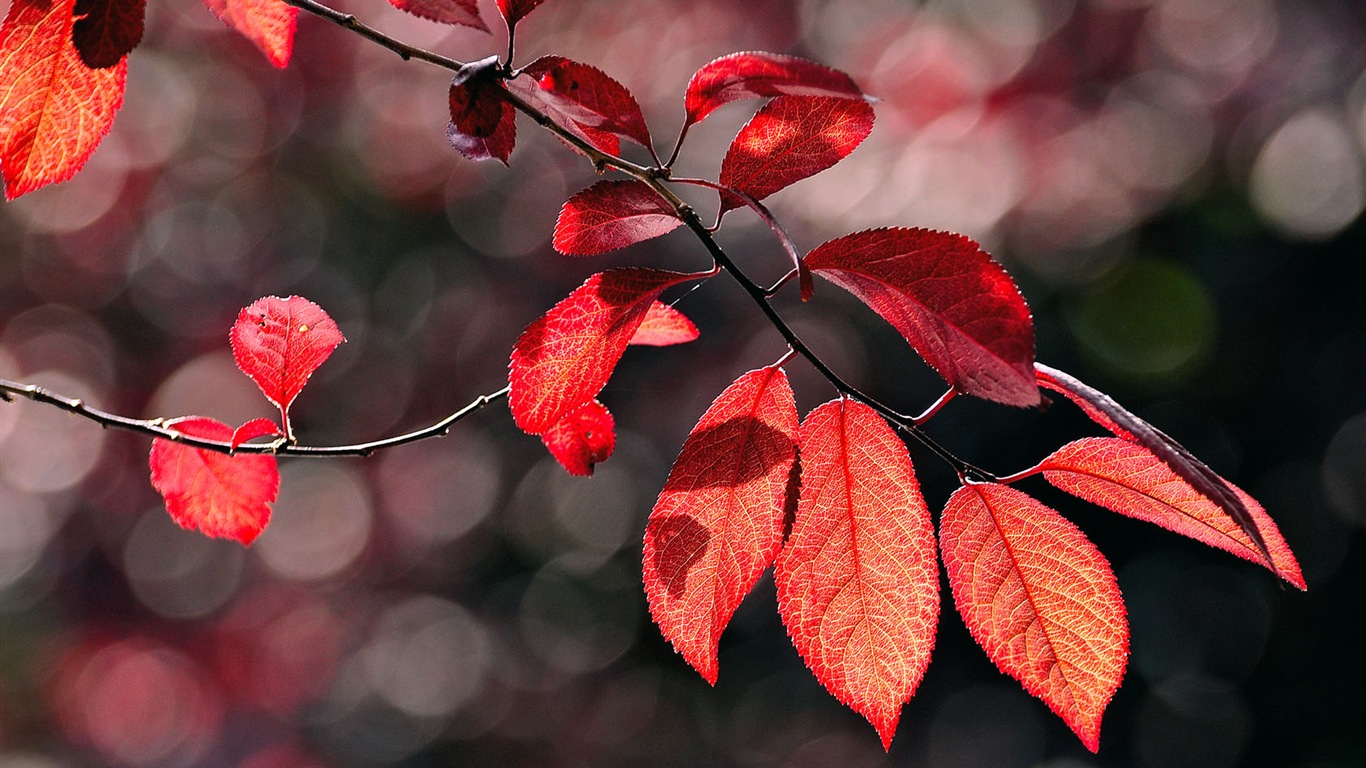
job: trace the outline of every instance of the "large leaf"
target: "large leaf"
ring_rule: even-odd
[[[144,30],[145,0],[77,0],[74,8],[75,20],[72,37],[73,42],[83,62],[92,69],[115,67],[139,43]]]
[[[1045,505],[1015,489],[996,484],[971,484],[958,489],[947,503],[940,522],[940,545],[955,603],[974,639],[1002,671],[1013,677],[1059,715],[1093,753],[1098,749],[1102,713],[1121,682],[1127,664],[1129,631],[1122,598],[1109,563],[1076,526]]]
[[[1086,438],[1063,445],[1038,466],[1049,482],[1067,492],[1120,514],[1144,520],[1266,566],[1298,588],[1306,588],[1298,563],[1275,524],[1260,505],[1236,487],[1230,486],[1250,513],[1263,535],[1272,558],[1269,564],[1249,536],[1223,509],[1194,488],[1147,448],[1122,438]]]
[[[1013,406],[1033,406],[1041,402],[1034,371],[1034,331],[1028,307],[1010,276],[973,241],[962,235],[922,229],[889,228],[863,231],[830,241],[810,252],[805,260],[807,267],[852,293],[888,321],[949,384],[965,393]]]
[[[785,96],[774,99],[765,106],[743,127],[730,146],[722,164],[718,183],[760,199],[832,166],[851,153],[871,132],[874,122],[874,110],[866,101],[829,97]],[[721,213],[746,204],[736,196],[721,192]]]
[[[230,332],[231,346],[237,366],[254,381],[268,399],[280,409],[286,437],[292,437],[288,409],[315,371],[345,339],[332,319],[316,304],[298,295],[285,298],[271,296],[259,299],[241,311]]]
[[[204,0],[205,6],[226,24],[254,43],[274,66],[282,68],[287,65],[291,56],[299,8],[288,5],[281,0]]]
[[[685,93],[685,105],[688,125],[702,120],[718,107],[736,100],[786,95],[827,96],[854,99],[865,99],[863,92],[847,74],[811,61],[791,56],[762,52],[740,52],[719,58],[702,67],[691,78]]]
[[[878,731],[885,749],[890,745],[904,703],[909,700],[927,668],[934,642],[939,608],[939,587],[933,528],[905,446],[883,419],[862,403],[843,399],[824,404],[809,414],[800,431],[801,488],[792,531],[778,559],[775,573],[780,613],[797,650],[823,685],[837,698],[867,718]]]
[[[82,61],[72,41],[74,0],[14,0],[0,28],[0,170],[4,177],[6,198],[12,199],[46,185],[67,180],[80,169],[109,130],[117,110],[122,105],[127,66],[123,59],[110,68],[92,70]]]
[[[450,120],[446,134],[453,147],[468,159],[475,160],[497,159],[507,164],[516,139],[515,109],[503,96],[500,85],[488,75],[499,63],[495,56],[465,65],[454,77],[448,93]]]
[[[279,487],[279,474],[274,457],[269,455],[229,455],[195,448],[159,438],[154,440],[149,457],[152,484],[164,498],[168,512],[179,525],[187,529],[198,530],[208,536],[234,539],[245,545],[251,544],[268,524],[271,512],[270,504],[276,500]],[[167,427],[187,435],[226,442],[232,439],[234,430],[221,422],[206,417],[188,417],[167,423]]]
[[[615,422],[607,408],[594,399],[577,411],[565,417],[541,435],[542,441],[555,459],[572,475],[588,477],[592,475],[595,465],[609,458],[615,448]]]
[[[665,288],[696,276],[666,271],[633,268],[612,270],[594,275],[524,331],[517,342],[511,355],[509,404],[516,424],[527,433],[541,435],[569,414],[576,412],[593,399],[607,382],[615,366],[657,297]]]
[[[416,16],[441,23],[466,26],[486,32],[490,31],[479,13],[477,0],[389,0],[394,7]]]
[[[603,152],[614,155],[620,152],[619,137],[629,138],[647,148],[651,147],[651,137],[639,105],[627,88],[597,68],[558,56],[544,56],[523,68],[523,76],[509,82],[508,87],[528,100],[541,106],[546,115],[559,125],[576,134]]]
[[[637,180],[603,180],[575,194],[563,206],[555,225],[553,244],[558,252],[568,255],[594,255],[607,252],[660,236],[679,226],[682,222],[671,207],[645,183]]]
[[[642,322],[630,340],[629,345],[654,346],[668,346],[690,342],[698,338],[699,332],[694,323],[679,311],[671,306],[655,301],[651,305]]]
[[[644,539],[643,578],[652,616],[666,638],[710,684],[716,682],[718,641],[734,612],[775,557],[782,543],[784,508],[789,477],[796,455],[797,415],[792,392],[783,370],[772,367],[749,372],[738,379],[715,400],[690,433],[651,514]]]

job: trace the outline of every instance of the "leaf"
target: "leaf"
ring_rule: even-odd
[[[263,418],[257,418],[248,421],[233,431],[230,442],[231,446],[234,450],[253,439],[265,436],[282,436],[280,429],[271,419]]]
[[[761,52],[739,52],[719,58],[700,68],[689,81],[685,94],[686,124],[699,122],[720,106],[736,100],[790,95],[839,97],[849,99],[865,99],[863,92],[847,74],[814,62],[791,56]]]
[[[68,180],[83,166],[108,131],[123,100],[127,67],[126,60],[106,69],[91,70],[82,60],[72,42],[74,0],[14,0],[0,28],[0,171],[4,175],[6,199],[13,199],[49,184]]]
[[[447,137],[456,150],[468,159],[477,161],[495,158],[507,164],[515,144],[515,109],[503,97],[500,86],[489,77],[489,73],[498,65],[497,57],[491,57],[466,65],[455,75],[449,90],[448,98],[451,121],[448,126]]]
[[[1303,591],[1306,587],[1298,563],[1275,524],[1259,504],[1244,492],[1230,485],[1256,522],[1266,541],[1273,558],[1269,564],[1250,537],[1218,505],[1196,490],[1147,448],[1121,438],[1085,438],[1064,445],[1038,465],[1044,477],[1056,487],[1085,500],[1124,515],[1146,521],[1268,567],[1279,576]]]
[[[418,17],[441,23],[470,27],[485,32],[491,32],[479,13],[477,0],[389,0],[394,7]]]
[[[1114,574],[1103,556],[1075,525],[1038,501],[1014,489],[998,484],[972,484],[959,488],[949,500],[941,517],[939,542],[955,603],[974,639],[1001,670],[1018,681],[1059,715],[1093,753],[1097,750],[1103,712],[1123,678],[1127,662],[1129,635],[1125,610]]]
[[[664,636],[703,677],[714,686],[718,672],[718,641],[736,609],[774,559],[782,543],[784,512],[790,475],[795,461],[798,420],[792,391],[784,372],[775,366],[745,373],[716,398],[691,432],[650,515],[644,538],[643,577],[651,614]]]
[[[154,439],[149,458],[152,485],[164,497],[169,514],[183,528],[197,530],[210,537],[232,538],[244,545],[250,545],[268,524],[271,512],[270,505],[276,500],[279,487],[279,475],[275,458],[268,455],[228,455],[183,445],[159,437]],[[203,417],[187,417],[167,423],[167,427],[190,436],[222,441],[232,439],[233,428],[216,420]]]
[[[1012,278],[973,241],[962,235],[922,229],[889,228],[864,231],[829,241],[807,254],[806,266],[858,297],[898,330],[916,350],[951,385],[962,392],[1009,405],[1031,407],[1041,402],[1034,373],[1034,331],[1029,310]]]
[[[524,76],[508,82],[510,89],[532,102],[540,105],[548,117],[605,153],[616,155],[621,151],[618,137],[625,137],[647,148],[652,146],[650,134],[639,105],[627,88],[597,68],[558,56],[545,56],[522,68]]]
[[[607,408],[594,399],[579,410],[565,417],[541,435],[542,441],[553,456],[570,474],[578,476],[591,476],[595,465],[609,458],[615,448],[615,425],[614,420]]]
[[[1249,537],[1262,555],[1262,562],[1274,562],[1264,537],[1240,494],[1221,477],[1172,438],[1121,406],[1107,395],[1060,370],[1036,362],[1035,366],[1038,384],[1060,393],[1079,406],[1091,419],[1117,436],[1147,448],[1198,492],[1211,500],[1227,513]]]
[[[829,692],[871,721],[888,749],[904,703],[910,699],[929,664],[940,607],[933,527],[905,446],[882,418],[862,403],[842,399],[822,405],[808,415],[800,430],[801,489],[791,534],[778,558],[775,573],[780,614],[798,652]]]
[[[698,338],[699,332],[694,323],[679,311],[668,305],[655,301],[650,306],[641,324],[629,341],[629,345],[658,346],[668,346],[690,342]]]
[[[632,268],[606,271],[593,276],[524,331],[511,353],[509,405],[517,426],[529,434],[542,434],[592,400],[606,383],[629,342],[648,313],[649,307],[666,287],[698,276],[657,270]]]
[[[762,199],[792,184],[829,168],[851,153],[871,132],[874,121],[874,110],[866,101],[841,98],[781,96],[768,103],[743,127],[730,146],[722,164],[719,184],[745,193],[756,199]],[[746,205],[739,197],[721,192],[721,213]]]
[[[601,254],[660,236],[679,226],[682,222],[671,207],[645,183],[637,180],[612,180],[598,182],[572,196],[563,206],[556,223],[553,240],[554,248],[562,254],[576,256]]]
[[[497,0],[498,9],[505,19],[510,30],[523,18],[543,2],[545,0]]]
[[[145,0],[77,0],[74,8],[75,20],[72,37],[74,45],[82,61],[93,70],[117,66],[140,41],[144,30]]]
[[[288,5],[280,0],[204,0],[205,6],[226,24],[254,43],[275,67],[284,68],[290,60],[299,9]]]
[[[280,409],[286,437],[293,439],[287,410],[314,372],[345,339],[332,319],[320,307],[303,297],[291,296],[285,299],[271,296],[259,299],[241,311],[230,332],[231,347],[238,367],[256,383],[266,397]]]

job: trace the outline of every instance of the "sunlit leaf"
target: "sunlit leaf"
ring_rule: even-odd
[[[699,332],[694,323],[679,311],[668,305],[655,301],[651,305],[643,321],[629,342],[631,345],[654,346],[668,346],[690,342],[698,338]]]
[[[282,68],[288,64],[292,54],[295,31],[299,9],[278,0],[203,0],[206,7],[228,26],[234,29],[256,45],[274,66]]]
[[[180,526],[214,537],[235,539],[244,545],[250,545],[268,524],[271,512],[270,505],[276,500],[279,487],[279,474],[274,457],[267,455],[229,455],[192,447],[159,438],[154,440],[149,457],[152,484],[164,498],[168,512]],[[167,423],[167,427],[186,435],[227,442],[233,437],[233,429],[219,421],[203,417],[188,417]]]
[[[615,422],[609,411],[595,399],[575,412],[566,416],[541,435],[542,441],[552,455],[570,474],[578,476],[592,476],[595,465],[609,458],[615,448]]]
[[[603,180],[573,195],[563,206],[555,226],[553,244],[556,250],[567,255],[594,255],[607,252],[660,236],[679,226],[682,222],[671,207],[646,184],[636,180]]]
[[[705,65],[694,74],[687,86],[685,97],[688,124],[697,123],[723,104],[742,99],[771,97],[784,95],[827,96],[855,99],[865,99],[863,92],[847,74],[814,62],[791,56],[762,52],[740,52],[721,57]]]
[[[490,31],[479,13],[477,0],[389,0],[394,7],[416,16],[441,23],[466,26],[486,32]]]
[[[271,296],[259,299],[241,311],[230,332],[231,345],[237,366],[254,381],[268,399],[280,409],[286,436],[292,436],[288,410],[313,373],[345,339],[332,319],[316,304],[298,295],[285,298]]]
[[[539,105],[548,117],[605,153],[615,155],[620,153],[619,137],[625,137],[647,148],[651,146],[651,137],[639,105],[627,88],[597,68],[558,56],[545,56],[523,68],[523,76],[509,82],[508,87],[531,102]]]

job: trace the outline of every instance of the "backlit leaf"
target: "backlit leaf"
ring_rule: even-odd
[[[500,93],[501,87],[487,76],[488,71],[499,64],[496,57],[491,57],[469,64],[456,74],[449,89],[448,98],[451,121],[447,130],[448,139],[455,149],[467,158],[473,160],[497,159],[507,164],[515,144],[515,109]]]
[[[292,437],[288,409],[314,372],[345,339],[332,319],[317,304],[298,296],[283,298],[271,296],[259,299],[241,311],[230,332],[230,341],[236,363],[258,386],[266,397],[281,410],[286,437]]]
[[[246,422],[234,430],[230,441],[232,448],[236,449],[252,439],[265,436],[282,436],[280,429],[271,419],[263,418],[256,418]]]
[[[570,474],[578,476],[591,476],[595,465],[609,458],[615,448],[615,422],[608,409],[598,401],[593,400],[579,410],[565,417],[541,435],[542,441],[553,456]]]
[[[889,228],[864,231],[827,242],[809,253],[805,261],[810,269],[855,295],[897,329],[917,351],[950,384],[962,392],[1009,405],[1031,407],[1041,402],[1034,374],[1034,331],[1029,310],[1012,278],[973,241],[962,235],[922,229]]]
[[[505,19],[509,30],[545,0],[497,0],[497,7]]]
[[[479,13],[477,0],[389,0],[394,7],[416,16],[441,23],[466,26],[486,32],[490,31]]]
[[[572,196],[563,206],[555,226],[553,244],[558,252],[568,255],[594,255],[607,252],[660,236],[679,226],[682,222],[670,206],[645,183],[637,180],[607,180],[598,182]]]
[[[652,512],[645,532],[643,574],[651,614],[666,638],[709,683],[717,681],[717,642],[738,606],[776,556],[782,543],[784,512],[790,473],[795,460],[798,418],[789,382],[781,368],[771,367],[749,372],[738,379],[715,400],[688,437]]]
[[[797,650],[827,690],[874,724],[886,749],[890,745],[901,711],[926,672],[934,642],[939,608],[939,586],[932,524],[905,445],[880,416],[861,403],[843,399],[824,404],[809,414],[800,429],[801,488],[792,531],[778,558],[775,574],[780,613]]]
[[[614,155],[620,152],[619,137],[629,138],[647,148],[651,147],[651,137],[640,107],[635,99],[625,87],[597,68],[558,56],[544,56],[523,68],[524,76],[507,83],[510,89],[542,107],[544,112],[557,124],[575,133],[602,151]]]
[[[594,275],[524,331],[516,343],[511,357],[509,405],[517,426],[531,434],[543,434],[567,415],[576,412],[593,399],[602,389],[655,299],[669,286],[697,276],[665,271],[633,268],[612,270]]]
[[[655,301],[650,306],[641,324],[628,343],[632,345],[655,346],[667,346],[690,342],[698,338],[699,332],[694,323],[679,311],[668,305]]]
[[[762,199],[783,188],[832,166],[852,152],[871,132],[874,121],[874,110],[866,101],[841,98],[795,96],[784,96],[775,99],[765,106],[743,127],[730,146],[722,164],[719,180],[720,184],[745,193],[756,199]],[[721,192],[721,212],[743,206],[744,202],[735,196]]]
[[[1093,753],[1098,749],[1100,728],[1104,710],[1122,680],[1127,663],[1129,630],[1122,598],[1109,563],[1077,527],[1050,508],[1015,489],[997,484],[972,484],[959,488],[948,501],[940,522],[940,545],[955,603],[974,639],[1001,670],[1014,678],[1058,714]]]
[[[1144,520],[1271,568],[1274,572],[1302,590],[1306,588],[1298,563],[1275,524],[1260,505],[1243,491],[1231,486],[1255,520],[1267,543],[1274,565],[1268,564],[1250,537],[1218,505],[1196,490],[1148,449],[1128,440],[1117,438],[1085,438],[1064,445],[1041,463],[1039,468],[1049,482],[1067,492],[1117,513]]]
[[[723,104],[742,99],[771,97],[784,95],[827,96],[855,99],[865,99],[860,88],[847,74],[811,61],[791,56],[762,52],[740,52],[719,58],[705,65],[694,74],[687,86],[685,97],[688,124],[697,123]]]
[[[145,0],[77,0],[74,9],[76,17],[72,36],[73,42],[83,62],[92,69],[115,67],[137,45],[142,36],[144,28]]]
[[[203,0],[206,7],[228,26],[234,29],[256,45],[274,66],[282,69],[287,65],[292,54],[294,36],[299,9],[286,4],[281,0]]]
[[[12,199],[46,185],[68,180],[80,169],[109,130],[117,110],[122,105],[127,67],[123,60],[108,68],[93,70],[82,61],[72,41],[74,0],[14,0],[0,28],[0,171],[4,176],[6,199]]]
[[[153,441],[149,459],[152,486],[164,497],[168,512],[180,526],[214,537],[235,539],[244,545],[250,545],[268,524],[271,512],[270,504],[276,500],[279,487],[279,475],[275,459],[269,455],[228,455],[196,448],[159,438]],[[187,417],[170,422],[165,426],[187,435],[226,442],[232,438],[233,429],[219,421],[203,417]]]

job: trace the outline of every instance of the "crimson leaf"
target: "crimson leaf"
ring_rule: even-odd
[[[278,497],[279,475],[274,457],[269,455],[228,455],[183,445],[159,437],[153,441],[149,457],[152,484],[165,500],[168,512],[179,525],[187,529],[196,529],[208,536],[234,539],[245,545],[252,543],[270,521],[270,504]],[[186,417],[167,423],[166,427],[190,436],[222,441],[231,440],[234,429],[219,421],[203,417]]]
[[[204,0],[205,6],[226,24],[255,44],[274,66],[282,68],[287,65],[291,57],[299,9],[279,0]]]
[[[685,92],[686,124],[690,125],[702,120],[718,107],[736,100],[787,95],[828,96],[852,99],[865,99],[863,92],[847,74],[811,61],[791,56],[762,52],[740,52],[719,58],[705,65],[692,76]]]
[[[245,423],[234,430],[230,440],[231,447],[235,449],[255,438],[266,436],[278,436],[282,434],[279,427],[271,419],[263,418],[256,418]]]
[[[457,72],[449,89],[448,98],[451,121],[447,130],[447,137],[453,147],[468,159],[475,160],[497,159],[507,164],[515,144],[515,109],[502,97],[501,86],[489,76],[499,64],[496,56],[468,64]]]
[[[394,7],[419,17],[442,23],[471,27],[486,32],[491,32],[479,14],[477,0],[389,0]]]
[[[693,322],[675,308],[655,300],[650,306],[643,321],[630,340],[629,345],[656,346],[667,346],[690,342],[699,337],[699,331]]]
[[[145,0],[77,0],[74,9],[76,18],[73,29],[72,40],[82,61],[93,70],[116,66],[139,43],[144,30]]]
[[[542,441],[553,456],[570,474],[578,476],[591,476],[595,465],[609,458],[615,448],[615,425],[614,420],[607,408],[594,399],[579,410],[566,416],[540,436]]]
[[[673,210],[646,183],[636,180],[613,180],[598,182],[572,196],[563,206],[555,225],[553,244],[558,252],[568,255],[596,255],[621,248],[666,234],[682,223]]]
[[[497,7],[505,19],[510,30],[523,18],[543,2],[545,0],[497,0]]]
[[[286,298],[271,296],[259,299],[241,311],[230,332],[231,347],[238,367],[256,383],[266,397],[280,409],[285,436],[292,439],[288,410],[313,373],[345,339],[332,319],[316,304],[297,295]]]
[[[559,125],[571,131],[603,152],[614,155],[620,152],[618,136],[628,138],[647,148],[651,148],[651,137],[639,105],[627,88],[597,68],[558,56],[544,56],[522,69],[525,75],[509,82],[508,87],[516,93],[541,106],[546,114]]]

